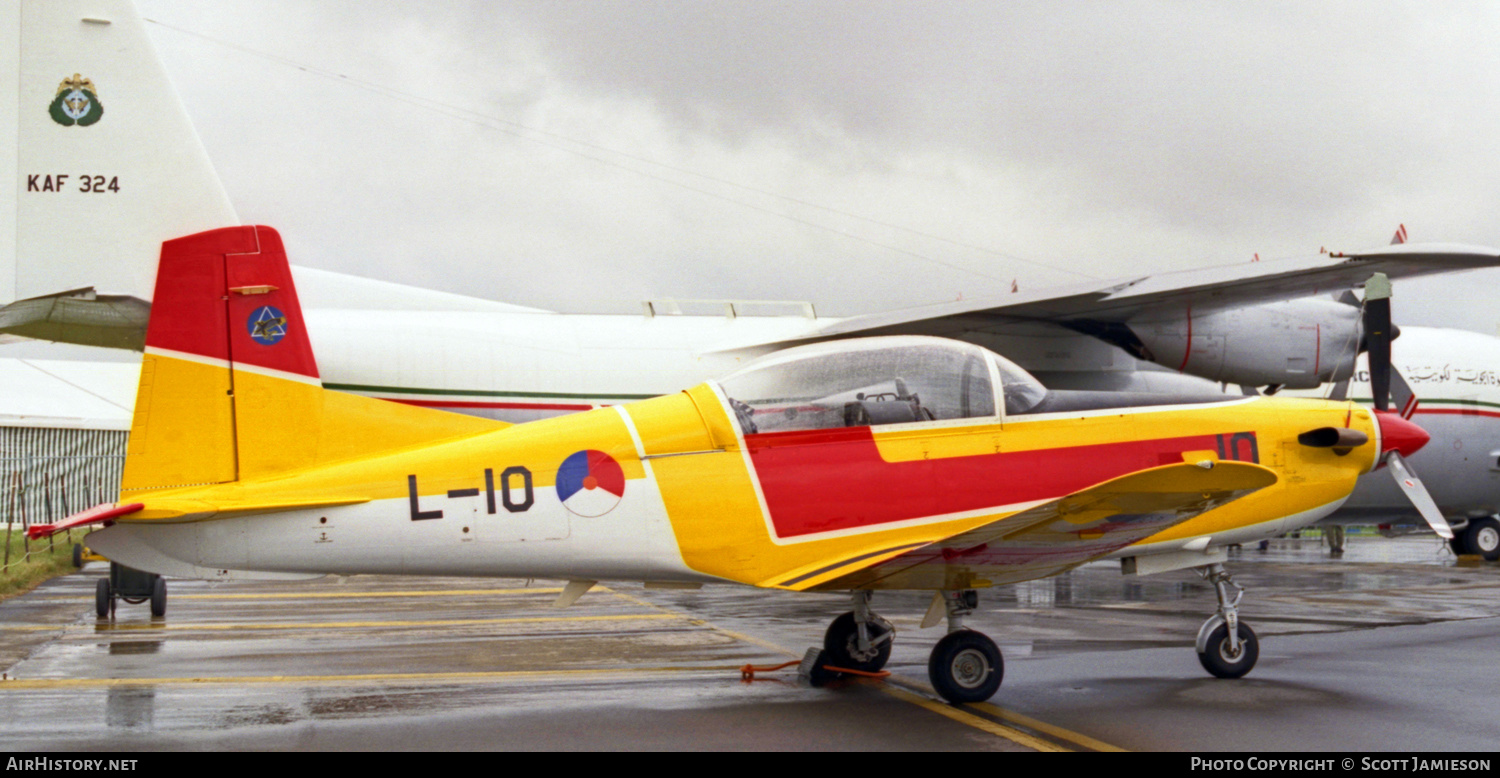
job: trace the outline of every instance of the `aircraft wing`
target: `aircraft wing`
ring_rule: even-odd
[[[15,339],[33,339],[139,351],[143,348],[149,304],[130,296],[97,294],[92,286],[16,301],[0,307],[0,342]]]
[[[873,588],[956,590],[1034,579],[1057,574],[1108,554],[1151,535],[1275,483],[1278,477],[1269,468],[1247,463],[1219,461],[1209,470],[1198,464],[1175,464],[1139,471],[920,546],[844,557],[849,561],[812,565],[810,570],[795,571],[775,586],[797,590],[839,590]]]
[[[718,350],[729,351],[753,346],[784,345],[845,337],[903,334],[946,336],[1028,322],[1072,323],[1100,327],[1123,323],[1136,315],[1158,309],[1181,311],[1189,306],[1195,314],[1330,293],[1361,286],[1377,271],[1393,279],[1500,266],[1500,249],[1452,244],[1398,244],[1356,254],[1329,254],[1120,278],[899,310],[841,319],[805,335],[780,341],[732,344]]]

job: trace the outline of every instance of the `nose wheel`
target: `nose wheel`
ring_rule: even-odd
[[[861,590],[853,592],[854,610],[835,619],[824,635],[824,662],[828,665],[871,673],[880,671],[890,658],[895,632],[891,624],[869,609],[870,592]]]
[[[1220,563],[1198,568],[1199,575],[1214,584],[1219,603],[1219,610],[1203,624],[1197,637],[1196,646],[1200,664],[1214,677],[1230,679],[1243,677],[1254,667],[1258,659],[1258,640],[1253,630],[1239,620],[1238,605],[1244,591],[1231,577]]]

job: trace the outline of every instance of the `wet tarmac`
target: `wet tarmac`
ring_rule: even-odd
[[[172,580],[167,617],[153,621],[145,605],[121,604],[113,623],[94,618],[92,591],[107,566],[97,563],[0,606],[0,746],[13,752],[52,749],[447,749],[1188,750],[1476,750],[1492,748],[1500,729],[1500,678],[1490,670],[1500,646],[1500,565],[1456,560],[1431,537],[1351,537],[1345,556],[1331,559],[1315,540],[1279,540],[1265,552],[1245,548],[1229,567],[1247,591],[1240,611],[1261,637],[1261,662],[1245,680],[1216,681],[1201,670],[1191,646],[1199,625],[1215,608],[1214,590],[1189,570],[1144,578],[1122,577],[1117,564],[1096,563],[1056,578],[986,592],[969,625],[994,637],[1006,655],[1006,682],[990,703],[957,708],[936,702],[926,684],[927,652],[942,630],[918,630],[929,594],[877,593],[873,606],[899,630],[888,679],[814,690],[797,685],[795,666],[741,681],[742,664],[774,665],[797,658],[848,605],[844,595],[799,595],[725,586],[685,592],[624,585],[596,588],[569,609],[554,609],[558,582],[361,576],[293,584],[217,584]]]

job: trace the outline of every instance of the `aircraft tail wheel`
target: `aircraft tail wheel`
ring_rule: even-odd
[[[153,617],[164,617],[166,612],[167,597],[166,584],[165,579],[158,576],[155,580],[150,598],[150,612]]]
[[[103,619],[109,618],[112,604],[112,592],[110,583],[107,578],[100,578],[96,585],[96,611],[98,618]]]
[[[854,613],[850,612],[835,618],[825,634],[824,653],[827,665],[866,672],[876,672],[882,669],[889,659],[894,641],[888,638],[880,640],[891,631],[877,620],[867,622],[868,635],[873,644],[868,652],[860,651],[858,645],[858,631]]]
[[[946,634],[933,648],[929,662],[929,677],[934,688],[943,699],[953,704],[987,701],[997,692],[1002,682],[1004,670],[1002,655],[998,647],[991,639],[979,632],[965,629]]]
[[[1482,555],[1485,560],[1490,561],[1500,560],[1500,523],[1493,518],[1483,518],[1471,521],[1465,534],[1470,553]]]
[[[1203,668],[1216,677],[1230,679],[1243,677],[1254,667],[1258,658],[1258,641],[1254,632],[1244,623],[1238,624],[1238,634],[1240,642],[1239,651],[1235,652],[1230,648],[1228,628],[1226,624],[1220,623],[1209,634],[1205,644],[1205,650],[1197,654]]]

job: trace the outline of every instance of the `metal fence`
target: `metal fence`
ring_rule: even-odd
[[[49,523],[99,504],[117,500],[125,455],[127,431],[0,427],[0,520],[7,531],[24,529],[32,524]],[[18,562],[17,558],[8,558],[6,566]]]

